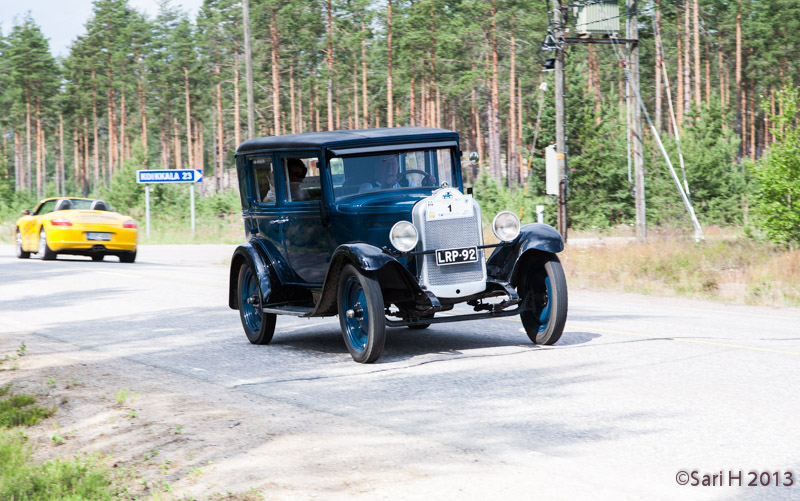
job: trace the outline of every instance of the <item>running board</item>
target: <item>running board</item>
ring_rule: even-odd
[[[308,317],[313,311],[313,307],[309,307],[296,305],[286,305],[282,306],[268,306],[263,308],[263,312],[278,315],[288,315],[302,317]]]

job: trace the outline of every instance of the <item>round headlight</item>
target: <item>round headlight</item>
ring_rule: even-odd
[[[505,211],[498,214],[494,219],[492,225],[493,232],[497,238],[505,242],[513,241],[520,233],[520,220],[516,215],[509,211]]]
[[[395,224],[390,231],[390,241],[395,248],[402,252],[407,252],[413,250],[416,246],[418,242],[418,234],[414,225],[406,221],[400,221]]]

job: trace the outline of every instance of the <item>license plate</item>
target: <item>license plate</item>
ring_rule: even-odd
[[[464,248],[444,249],[436,250],[436,265],[448,265],[474,262],[478,262],[478,256],[477,247],[468,247]]]
[[[94,241],[111,241],[111,234],[102,232],[87,232],[87,240]]]

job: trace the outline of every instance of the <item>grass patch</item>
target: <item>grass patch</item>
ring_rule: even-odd
[[[111,483],[112,474],[102,461],[99,455],[87,455],[66,460],[59,459],[37,464],[32,461],[32,449],[20,427],[36,425],[41,420],[53,414],[56,410],[35,405],[37,399],[29,394],[10,395],[12,383],[0,387],[0,459],[0,499],[75,500],[106,500],[117,499],[116,490]]]
[[[585,288],[622,290],[631,292],[708,298],[763,305],[784,306],[800,306],[800,251],[788,251],[747,238],[728,235],[709,236],[704,242],[696,243],[689,237],[677,235],[657,235],[650,238],[647,244],[632,243],[581,248],[569,247],[561,256],[571,284]]]
[[[0,499],[79,500],[108,500],[115,499],[115,490],[112,486],[110,473],[98,455],[87,455],[69,460],[55,460],[37,464],[31,462],[31,448],[23,432],[13,429],[0,429]]]
[[[54,409],[45,408],[33,405],[37,400],[29,395],[13,395],[0,400],[0,428],[4,428],[22,426],[32,426],[37,424],[41,420],[48,417],[54,413]],[[10,390],[11,384],[0,388],[0,396],[6,396]]]

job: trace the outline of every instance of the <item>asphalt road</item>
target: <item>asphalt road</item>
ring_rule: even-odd
[[[97,264],[85,258],[60,257],[54,262],[15,259],[11,245],[0,246],[0,337],[27,335],[68,342],[91,355],[114,356],[213,384],[220,392],[241,392],[274,400],[363,426],[372,437],[384,434],[425,441],[454,452],[466,462],[485,462],[485,469],[453,466],[440,481],[464,498],[464,485],[474,494],[485,484],[488,493],[570,498],[800,499],[800,446],[798,368],[800,357],[800,310],[728,305],[704,301],[570,290],[569,320],[563,338],[555,347],[532,346],[516,318],[434,325],[424,332],[389,328],[384,355],[375,365],[354,364],[343,343],[337,318],[314,320],[281,317],[271,346],[251,346],[243,334],[237,312],[227,308],[228,259],[234,246],[142,246],[136,264],[125,265],[112,258]],[[694,482],[693,471],[697,480],[723,472],[724,486],[680,486],[677,481]],[[751,471],[771,473],[757,478],[773,486],[749,486]]]

